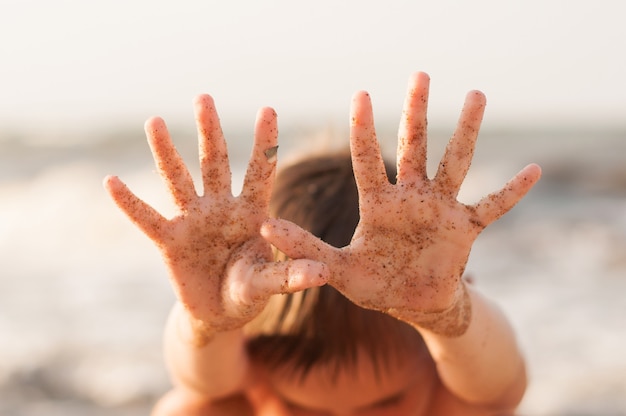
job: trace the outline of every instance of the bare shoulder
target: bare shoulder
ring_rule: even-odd
[[[161,399],[156,405],[152,412],[151,416],[178,416],[182,415],[189,416],[253,416],[253,411],[247,399],[242,395],[237,395],[216,401],[205,400],[198,396],[194,397],[184,394],[176,390],[172,390]]]
[[[482,406],[476,405],[463,401],[453,394],[440,383],[434,395],[431,408],[429,414],[435,415],[456,416],[513,416],[515,411],[498,411],[486,408]]]
[[[253,416],[253,411],[247,399],[242,395],[238,395],[230,398],[224,399],[214,403],[211,406],[208,413],[205,414],[208,416]]]

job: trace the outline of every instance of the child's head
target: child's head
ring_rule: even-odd
[[[356,370],[358,358],[366,357],[370,359],[377,374],[391,367],[395,367],[410,353],[425,349],[420,335],[414,328],[383,313],[358,307],[329,285],[289,295],[275,295],[263,313],[245,328],[249,337],[248,350],[252,359],[271,369],[285,371],[304,380],[313,369],[322,366],[328,368],[330,377],[334,379],[341,370]],[[349,244],[359,220],[358,195],[349,152],[345,151],[319,156],[309,157],[286,167],[278,173],[270,208],[272,216],[290,220],[335,247],[343,247]],[[390,181],[395,182],[395,167],[387,162],[387,171]]]

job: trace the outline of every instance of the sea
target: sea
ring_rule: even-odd
[[[154,166],[140,125],[69,134],[59,131],[0,131],[0,416],[148,415],[154,402],[171,387],[162,358],[162,330],[174,297],[157,250],[115,207],[101,185],[106,174],[118,174],[137,194],[168,216],[174,210]],[[475,158],[459,198],[468,204],[497,189],[528,163],[537,162],[544,170],[540,183],[509,213],[478,236],[467,267],[478,288],[500,306],[511,321],[527,360],[530,382],[519,415],[626,415],[626,126],[620,128],[546,126],[494,127],[481,132]],[[332,126],[289,126],[280,133],[279,160],[321,147],[347,146],[346,131]],[[251,130],[226,130],[233,172],[233,192],[237,194],[251,147]],[[184,126],[172,130],[172,135],[195,178],[199,178],[195,132]],[[432,175],[450,132],[433,128],[429,145],[429,168]],[[396,138],[392,128],[378,131],[384,153],[393,158]]]

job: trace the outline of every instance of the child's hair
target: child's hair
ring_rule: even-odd
[[[393,359],[402,359],[406,353],[418,353],[421,349],[426,350],[419,332],[410,326],[383,313],[362,308],[354,304],[331,286],[325,285],[293,294],[274,296],[262,314],[246,326],[248,354],[256,362],[260,362],[271,369],[283,369],[304,378],[313,366],[329,364],[334,376],[341,369],[354,367],[358,354],[363,353],[372,358],[377,372],[382,364],[386,366]],[[288,166],[278,173],[270,206],[272,216],[290,220],[333,246],[340,248],[349,244],[359,220],[358,193],[353,172],[349,151],[310,157]],[[395,166],[386,162],[387,173],[391,182],[395,182]],[[281,252],[277,254],[278,261],[285,258]]]

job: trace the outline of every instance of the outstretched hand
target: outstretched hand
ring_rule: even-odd
[[[500,190],[488,195],[472,206],[457,202],[457,195],[470,165],[485,106],[485,96],[476,90],[468,94],[456,129],[447,147],[434,178],[428,178],[426,168],[426,113],[430,78],[425,73],[417,73],[411,78],[400,125],[397,158],[397,184],[389,184],[375,133],[370,98],[366,92],[357,92],[352,101],[350,142],[353,166],[359,194],[360,220],[350,244],[343,248],[332,247],[292,223],[278,219],[268,220],[261,229],[263,236],[291,258],[308,258],[326,263],[332,269],[329,283],[358,305],[386,312],[396,317],[438,332],[452,334],[462,331],[467,322],[467,310],[465,288],[461,280],[473,242],[482,230],[512,208],[539,179],[541,171],[537,165],[531,164],[518,173]],[[444,315],[448,316],[439,327],[433,322]]]
[[[270,246],[259,234],[260,225],[268,218],[268,205],[275,173],[277,144],[276,113],[270,108],[261,109],[257,116],[253,150],[246,174],[241,195],[234,197],[231,191],[231,176],[226,145],[212,98],[204,94],[195,100],[195,110],[199,140],[200,162],[204,195],[197,195],[190,173],[171,141],[165,123],[159,117],[146,121],[145,129],[157,168],[174,200],[178,213],[168,220],[135,195],[115,176],[105,178],[105,186],[117,205],[159,248],[168,268],[176,294],[191,316],[213,331],[234,329],[242,326],[259,313],[273,294],[291,292],[326,283],[328,273],[324,264],[302,259],[274,264]]]

